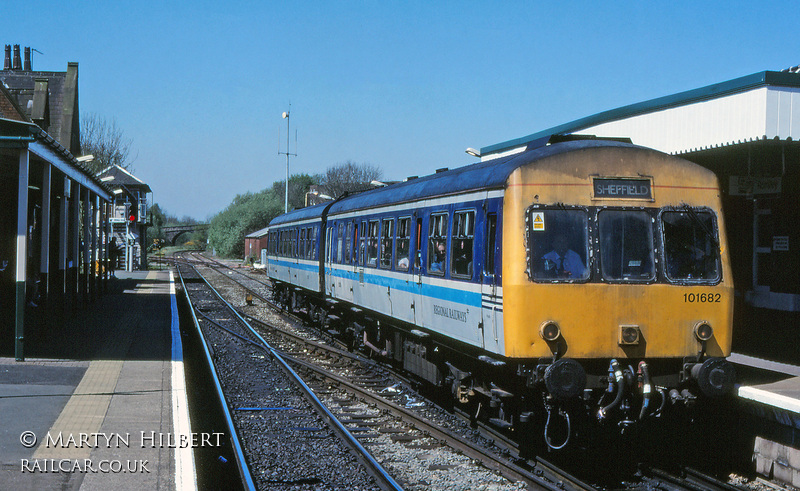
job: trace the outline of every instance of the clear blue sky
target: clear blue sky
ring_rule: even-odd
[[[767,70],[779,70],[800,64],[797,48],[797,2],[595,1],[312,2],[294,1],[37,1],[16,2],[4,8],[3,43],[35,47],[33,69],[64,71],[68,62],[79,62],[80,113],[96,113],[115,122],[133,142],[134,173],[153,188],[155,200],[174,215],[205,219],[226,207],[237,194],[264,189],[285,175],[286,125],[280,114],[291,106],[291,172],[322,173],[328,166],[345,161],[368,162],[383,168],[385,180],[428,174],[440,167],[457,167],[476,161],[463,151],[502,142],[602,111]]]

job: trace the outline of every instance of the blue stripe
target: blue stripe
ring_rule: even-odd
[[[182,348],[182,344],[180,335],[178,309],[177,305],[173,274],[170,271],[170,287],[171,321],[172,351],[172,361],[183,361]]]
[[[399,273],[406,275],[408,279],[398,279],[369,273],[370,269],[364,268],[364,283],[373,286],[389,288],[414,294],[418,293],[425,297],[462,304],[468,306],[481,307],[481,293],[461,290],[460,286],[466,282],[452,281],[458,287],[451,287],[427,284],[418,284],[414,279],[414,275],[410,273]],[[297,269],[310,272],[318,273],[318,265],[312,265],[293,263],[288,261],[271,259],[270,262],[280,267]],[[359,273],[340,269],[332,269],[326,268],[326,274],[336,277],[358,282],[360,277]]]

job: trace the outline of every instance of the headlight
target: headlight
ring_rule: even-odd
[[[546,341],[550,342],[555,341],[560,337],[561,333],[558,324],[552,321],[547,321],[540,326],[539,331],[540,336]]]
[[[629,345],[638,345],[640,342],[640,333],[639,326],[635,325],[621,325],[620,328],[619,335],[618,344],[622,346]]]
[[[696,337],[699,341],[707,341],[713,337],[713,330],[709,323],[702,321],[695,325],[694,329],[694,333]]]

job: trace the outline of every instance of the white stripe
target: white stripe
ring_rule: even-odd
[[[786,396],[751,387],[741,386],[738,391],[739,397],[746,399],[751,400],[789,411],[800,414],[800,400]]]
[[[352,265],[344,265],[337,263],[326,263],[325,267],[334,271],[342,272],[357,276],[363,272],[365,276],[378,276],[403,281],[417,281],[419,274],[417,273],[398,272],[380,268],[359,266],[357,269],[353,269]],[[457,289],[475,293],[481,292],[482,285],[468,280],[457,280],[423,275],[421,279],[422,284],[443,287],[452,287],[457,284]],[[349,277],[345,279],[354,280]]]
[[[170,271],[171,324],[172,344],[172,385],[173,425],[173,435],[190,435],[191,431],[185,382],[182,349],[179,326],[179,321],[174,278],[174,274]],[[182,448],[175,447],[175,490],[197,490],[193,451],[192,447]]]
[[[502,198],[504,195],[504,190],[483,191],[432,199],[423,199],[412,202],[391,206],[382,206],[370,208],[368,210],[362,209],[339,214],[330,214],[327,219],[335,219],[340,220],[355,217],[363,217],[369,212],[376,214],[399,212],[410,210],[415,210],[423,206],[427,207],[431,207],[462,203],[466,201],[477,201],[495,198]],[[278,230],[311,224],[317,224],[321,223],[320,217],[316,217],[299,221],[282,223],[268,228],[269,231]]]
[[[504,195],[504,190],[494,190],[492,191],[483,191],[431,199],[423,199],[412,202],[389,206],[380,206],[367,209],[369,210],[362,209],[340,214],[329,214],[329,219],[345,219],[355,217],[362,217],[369,213],[379,214],[416,210],[422,207],[432,207],[497,198],[502,198]]]
[[[303,221],[296,221],[286,222],[270,227],[266,227],[267,232],[277,230],[281,230],[285,228],[291,227],[300,226],[311,224],[317,224],[321,223],[321,216],[311,218],[302,220]],[[263,237],[263,234],[260,236]]]

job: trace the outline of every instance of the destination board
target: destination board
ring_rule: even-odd
[[[611,178],[596,178],[593,178],[593,191],[595,199],[623,199],[652,200],[652,188],[650,179],[633,179]]]

